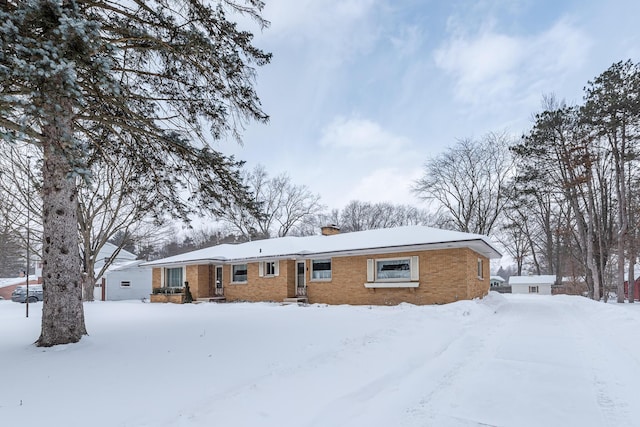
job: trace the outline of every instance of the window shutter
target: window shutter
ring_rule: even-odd
[[[414,281],[418,281],[419,279],[419,257],[417,256],[412,256],[411,259],[411,280]]]
[[[279,276],[279,265],[280,261],[279,260],[275,260],[277,261],[274,261],[274,276]]]
[[[264,262],[259,262],[259,277],[263,277],[264,275]]]
[[[367,259],[367,282],[374,282],[375,278],[375,268],[374,259]]]

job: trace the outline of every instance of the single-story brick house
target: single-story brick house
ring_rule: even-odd
[[[416,304],[437,304],[481,297],[488,293],[490,285],[489,277],[490,259],[502,256],[486,236],[419,226],[413,226],[342,233],[335,226],[323,227],[322,235],[276,238],[237,244],[223,244],[142,264],[152,267],[152,286],[155,292],[182,288],[187,281],[194,299],[213,299],[217,298],[229,301],[307,301],[311,303],[371,305],[398,304],[404,302]]]

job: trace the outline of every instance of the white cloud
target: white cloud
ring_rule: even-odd
[[[358,200],[372,202],[388,202],[396,204],[409,204],[416,205],[416,198],[411,192],[411,187],[416,179],[420,176],[421,170],[414,168],[404,169],[393,167],[391,168],[383,168],[374,170],[360,179],[348,192],[343,195],[342,205],[346,205],[350,200]]]
[[[395,51],[403,57],[410,57],[418,52],[422,45],[424,38],[425,37],[421,28],[411,24],[410,26],[402,27],[398,33],[390,38],[391,43]]]
[[[359,158],[363,157],[372,156],[378,157],[384,155],[388,156],[399,152],[410,145],[410,141],[406,138],[391,133],[382,128],[379,124],[370,120],[357,118],[346,119],[342,117],[337,117],[324,129],[320,144],[321,146],[339,150],[348,155]]]
[[[266,18],[271,20],[272,25],[269,31],[273,33],[301,33],[301,36],[311,37],[330,28],[332,24],[336,27],[352,22],[360,20],[366,17],[375,2],[371,0],[337,0],[320,2],[313,0],[271,0],[266,3],[264,14]]]
[[[266,3],[264,14],[266,18],[271,21],[271,27],[262,35],[267,39],[273,39],[277,42],[295,46],[308,52],[310,57],[321,56],[320,61],[332,64],[338,64],[346,60],[355,53],[361,51],[366,51],[372,47],[379,36],[375,28],[375,14],[379,4],[373,0],[332,0],[328,1],[306,0],[274,0]]]
[[[476,104],[486,102],[488,97],[499,98],[509,96],[517,96],[531,88],[546,87],[548,92],[554,86],[546,83],[560,80],[562,76],[582,67],[586,60],[591,42],[586,34],[566,20],[560,20],[544,32],[530,36],[512,36],[495,31],[492,25],[486,26],[475,35],[457,34],[444,43],[434,54],[436,65],[452,75],[456,82],[456,97],[463,101]]]

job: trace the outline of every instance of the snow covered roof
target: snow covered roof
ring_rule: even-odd
[[[145,262],[145,260],[135,260],[133,261],[127,261],[113,264],[108,268],[106,272],[108,273],[114,271],[126,270],[134,268],[139,268],[141,264]]]
[[[509,279],[509,285],[530,285],[547,284],[551,284],[555,283],[556,277],[555,275],[531,275],[527,276],[511,276]]]
[[[114,252],[118,250],[117,246],[107,241],[100,250],[96,256],[96,260],[102,260],[110,258]],[[120,249],[116,258],[116,259],[121,260],[135,260],[137,256],[133,254],[124,249]]]
[[[496,276],[490,276],[490,280],[493,281],[495,281],[503,283],[505,282],[505,279],[502,277],[498,275],[494,275]]]
[[[287,258],[291,257],[306,258],[321,256],[344,256],[353,254],[398,252],[402,251],[467,247],[490,258],[500,258],[501,254],[486,236],[481,235],[445,230],[422,226],[401,227],[370,230],[326,236],[319,235],[300,237],[289,236],[278,238],[253,241],[239,244],[223,244],[141,264],[145,266],[159,266],[216,262],[228,263],[249,260]]]

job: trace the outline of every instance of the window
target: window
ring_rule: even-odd
[[[265,261],[259,263],[259,277],[273,277],[279,275],[279,261]]]
[[[165,287],[173,287],[178,288],[183,287],[183,270],[182,266],[177,268],[167,268],[165,271]]]
[[[131,286],[130,281],[121,281],[120,286],[122,288],[128,287],[127,288]]]
[[[477,276],[479,279],[483,279],[483,261],[482,259],[478,259],[477,262]]]
[[[332,276],[331,265],[331,259],[321,259],[319,260],[312,260],[311,265],[311,280],[330,280]]]
[[[392,287],[403,288],[419,287],[419,256],[410,256],[412,257],[394,258],[372,259],[367,259],[367,282],[364,287],[371,288],[388,288]]]
[[[247,282],[247,264],[235,264],[237,265],[232,265],[232,282],[236,283]]]
[[[410,258],[403,258],[405,259],[382,260],[376,260],[376,281],[389,280],[410,280],[411,276]]]
[[[538,286],[529,286],[529,293],[538,293],[539,291]]]

